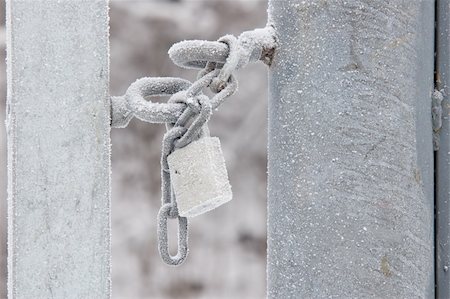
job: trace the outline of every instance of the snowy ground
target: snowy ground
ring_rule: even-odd
[[[265,297],[266,217],[266,81],[267,73],[263,65],[253,65],[239,72],[240,90],[215,113],[210,123],[211,133],[221,139],[234,194],[233,201],[217,210],[192,220],[190,228],[190,254],[186,263],[178,268],[170,268],[160,261],[156,245],[156,216],[160,203],[159,154],[164,126],[151,125],[135,120],[125,129],[114,129],[112,133],[112,202],[113,298],[261,298]],[[136,78],[144,76],[180,76],[193,80],[196,73],[179,69],[170,62],[167,53],[168,48],[175,42],[186,39],[203,39],[214,40],[227,33],[238,34],[243,31],[264,26],[266,19],[266,1],[136,1],[111,1],[111,95],[121,95]],[[6,297],[6,158],[4,125],[0,128],[0,298]],[[5,63],[0,63],[0,123],[4,122],[5,86]],[[0,61],[4,61],[5,52],[4,25],[0,28]],[[4,23],[4,1],[0,5],[0,20]]]

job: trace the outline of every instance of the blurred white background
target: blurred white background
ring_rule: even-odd
[[[211,134],[221,139],[234,196],[233,201],[207,214],[192,219],[190,223],[190,253],[188,259],[181,267],[173,268],[166,266],[159,258],[156,239],[156,217],[160,204],[160,148],[164,126],[144,123],[134,119],[127,129],[112,129],[112,260],[113,298],[265,298],[266,228],[266,200],[267,72],[263,64],[250,66],[238,72],[239,90],[214,114],[210,124]],[[140,77],[149,76],[176,76],[194,80],[196,71],[187,71],[174,66],[167,55],[167,51],[173,43],[186,39],[199,39],[214,40],[227,33],[238,35],[243,31],[265,26],[267,1],[250,0],[216,1],[172,1],[166,0],[116,1],[112,0],[110,6],[110,35],[111,57],[110,61],[111,95],[122,95],[130,84]],[[0,5],[0,120],[2,124],[0,132],[0,298],[6,298],[6,181],[6,140],[4,122],[6,93],[5,56],[5,5],[3,0]]]

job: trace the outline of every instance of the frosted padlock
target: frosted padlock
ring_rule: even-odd
[[[202,214],[215,208],[231,200],[232,194],[225,163],[225,162],[218,137],[210,137],[209,134],[181,148],[176,150],[168,156],[168,163],[173,190],[176,197],[179,215],[183,217],[193,217]]]

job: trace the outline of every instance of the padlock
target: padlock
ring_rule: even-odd
[[[179,215],[183,217],[193,217],[199,215],[216,208],[232,199],[232,194],[225,163],[219,140],[217,137],[204,136],[182,148],[177,149],[168,156],[168,162],[173,191],[176,198]]]

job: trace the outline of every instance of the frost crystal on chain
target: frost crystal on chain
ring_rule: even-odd
[[[162,260],[170,265],[180,265],[186,258],[188,252],[187,245],[187,217],[197,216],[230,201],[232,196],[224,159],[218,138],[210,138],[206,123],[210,119],[212,112],[237,90],[237,82],[232,73],[251,62],[262,61],[270,65],[276,45],[276,40],[273,28],[269,26],[265,28],[246,32],[237,38],[231,35],[226,35],[215,42],[203,41],[185,41],[175,44],[169,51],[169,56],[176,65],[186,68],[201,69],[197,79],[194,83],[178,78],[140,78],[130,86],[124,96],[112,98],[111,127],[125,127],[134,116],[143,121],[154,123],[166,123],[168,130],[164,137],[161,161],[162,206],[158,216],[158,234],[159,250]],[[177,256],[171,256],[168,249],[167,238],[167,218],[177,218],[179,226]],[[150,102],[146,98],[155,96],[170,96],[168,103],[163,104]],[[203,94],[203,89],[208,88],[215,94],[210,98]]]

